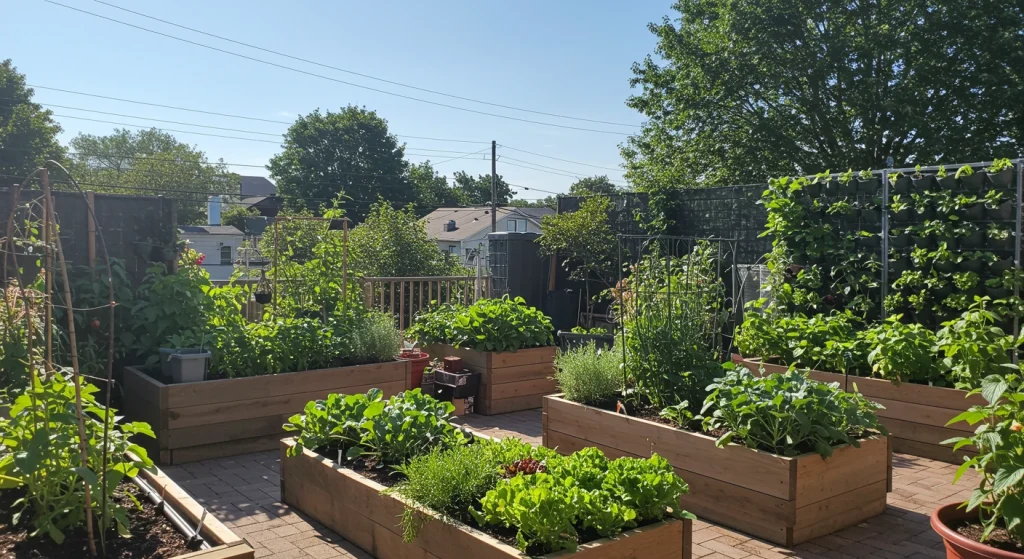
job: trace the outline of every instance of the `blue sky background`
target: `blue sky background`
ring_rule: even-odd
[[[646,25],[670,13],[670,1],[420,2],[405,0],[391,2],[228,0],[200,1],[109,0],[115,4],[190,27],[373,76],[496,103],[592,119],[639,124],[642,117],[625,106],[632,64],[653,51],[655,42]],[[620,167],[619,145],[627,136],[561,129],[451,110],[298,74],[175,41],[36,0],[5,2],[0,45],[0,58],[10,57],[31,84],[171,105],[285,121],[317,108],[334,109],[352,103],[374,109],[389,122],[392,134],[489,141],[555,157],[610,168]],[[289,60],[185,31],[86,0],[59,0],[68,5],[259,58],[406,95],[533,120],[630,133],[634,128],[558,119],[445,98]],[[268,133],[281,133],[288,125],[210,116],[36,89],[37,102]],[[280,145],[175,133],[181,139],[226,162],[264,165]],[[557,192],[566,192],[574,178],[511,165],[513,160],[498,161],[498,171],[511,183]],[[57,114],[276,141],[274,137],[201,129],[53,107]],[[621,173],[500,149],[498,154],[581,175],[608,173],[611,179],[622,179]],[[108,134],[115,125],[59,117],[65,142],[78,133]],[[429,149],[463,152],[487,149],[488,145],[405,139],[410,152]],[[456,170],[489,174],[490,161],[478,155],[439,165],[437,170],[449,176]],[[235,167],[240,174],[268,174],[264,169]],[[541,198],[544,193],[518,191],[518,197]],[[438,153],[435,162],[460,155]]]

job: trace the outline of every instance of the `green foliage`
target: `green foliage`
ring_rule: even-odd
[[[994,174],[1009,169],[1013,168],[1013,164],[1012,164],[1010,159],[1006,158],[997,158],[993,161],[992,165],[986,168],[986,172]]]
[[[975,433],[968,437],[957,437],[946,440],[941,444],[952,444],[955,451],[972,444],[979,452],[962,463],[954,475],[953,484],[969,469],[974,469],[978,475],[979,483],[963,506],[969,512],[977,509],[984,528],[982,541],[986,540],[995,528],[1004,528],[1012,539],[1019,545],[1024,541],[1024,465],[1020,460],[1020,449],[1024,447],[1024,395],[1019,374],[1014,367],[1005,369],[1005,374],[995,374],[984,377],[980,387],[972,390],[970,394],[980,394],[986,399],[987,405],[977,405],[951,419],[947,425],[965,421],[972,426],[977,425]]]
[[[454,207],[467,205],[465,193],[449,185],[446,177],[438,174],[429,160],[416,164],[410,164],[408,177],[416,191],[418,203],[421,209],[421,214],[425,214],[431,209],[443,207]]]
[[[169,189],[177,200],[178,224],[205,224],[207,220],[207,202],[210,195],[238,191],[241,178],[220,161],[210,161],[204,152],[176,139],[172,134],[153,128],[148,130],[115,129],[111,134],[103,136],[79,134],[69,142],[74,153],[71,170],[79,182],[88,183],[89,188],[102,192],[126,194],[152,195],[153,191],[140,191],[136,187],[143,186],[148,189]]]
[[[52,112],[33,102],[34,90],[27,87],[25,75],[18,72],[11,59],[0,60],[0,98],[4,99],[0,107],[0,146],[6,147],[0,155],[0,172],[8,186],[12,181],[18,182],[49,159],[64,161],[67,152],[60,144],[58,136],[62,131],[61,125],[54,121]]]
[[[448,422],[455,407],[449,402],[440,402],[424,394],[417,388],[384,400],[380,389],[372,389],[364,395],[330,395],[327,400],[310,401],[305,407],[303,414],[293,415],[284,426],[285,430],[298,432],[295,446],[289,451],[291,456],[301,453],[303,448],[342,452],[347,460],[361,459],[377,467],[401,465],[438,447],[443,448],[465,443],[466,439],[462,431]]]
[[[617,299],[615,309],[623,325],[622,341],[625,345],[624,386],[627,397],[638,403],[642,398],[658,408],[684,401],[697,402],[702,398],[706,387],[718,370],[721,347],[721,333],[727,312],[725,308],[725,288],[717,273],[717,249],[710,243],[702,241],[695,244],[691,252],[680,257],[663,256],[656,252],[642,258],[632,267],[630,277],[614,293]]]
[[[543,459],[548,471],[531,474],[520,474],[501,480],[480,501],[481,510],[469,509],[473,517],[480,525],[500,525],[517,529],[517,544],[520,550],[532,554],[548,553],[560,550],[576,550],[579,532],[593,529],[599,536],[608,537],[639,524],[669,517],[693,517],[678,507],[680,496],[689,490],[667,461],[656,454],[649,459],[625,458],[610,461],[597,448],[587,448],[566,457],[550,455]]]
[[[416,201],[416,190],[406,177],[409,167],[404,157],[404,147],[388,129],[388,123],[375,112],[350,104],[337,112],[315,110],[309,114],[298,117],[285,134],[282,152],[270,159],[268,167],[277,184],[278,194],[284,196],[293,207],[299,204],[308,210],[316,210],[322,201],[331,200],[343,192],[364,204],[381,198],[400,206]],[[366,217],[368,211],[357,206],[351,215],[357,223]]]
[[[861,336],[867,346],[872,348],[867,357],[872,373],[896,383],[906,382],[943,384],[937,357],[934,352],[936,337],[933,331],[919,324],[902,324],[902,315],[898,314],[888,318],[885,322],[866,330]]]
[[[550,319],[539,310],[526,304],[525,300],[520,297],[511,300],[507,295],[500,299],[480,299],[470,306],[446,305],[417,316],[413,326],[407,330],[407,336],[417,340],[421,345],[446,344],[473,350],[503,352],[533,347],[554,345],[554,338]]]
[[[13,280],[3,292],[5,302],[0,308],[0,362],[0,394],[9,398],[29,387],[33,363],[42,362],[45,339],[45,324],[42,309],[32,305],[27,312],[25,307],[26,297],[31,301],[37,297],[42,297],[42,293],[34,289],[23,289]],[[32,343],[32,351],[28,350],[30,338]]]
[[[960,4],[937,9],[931,4],[904,0],[868,4],[826,0],[811,2],[720,2],[716,0],[677,0],[671,15],[649,26],[658,41],[653,54],[633,66],[635,94],[626,103],[646,118],[642,131],[629,139],[622,149],[629,181],[645,192],[662,185],[673,188],[753,183],[778,172],[797,173],[826,168],[883,168],[890,154],[898,167],[930,160],[981,161],[993,151],[1019,154],[1022,132],[1019,108],[1007,114],[1003,107],[1022,107],[1020,91],[1005,88],[1020,78],[1004,61],[1021,57],[1024,48],[1012,33],[977,33],[978,28],[1009,30],[1024,28],[1024,13],[1001,4],[986,5],[988,10]],[[958,74],[940,96],[922,96],[948,62],[950,51],[975,63]],[[848,84],[887,84],[884,90]],[[935,114],[944,114],[942,123],[931,123]]]
[[[360,317],[352,332],[354,336],[353,360],[358,363],[375,363],[393,360],[399,352],[402,341],[402,333],[395,327],[395,318],[384,312],[371,311]]]
[[[0,457],[0,489],[21,488],[26,495],[14,503],[13,525],[28,523],[30,536],[46,535],[60,544],[67,532],[82,528],[85,522],[86,483],[91,487],[92,512],[104,527],[115,523],[119,532],[128,536],[129,523],[125,507],[110,498],[120,481],[136,475],[139,469],[154,466],[144,449],[128,441],[131,436],[155,436],[149,424],[138,422],[119,424],[120,419],[111,409],[109,415],[96,399],[97,388],[89,383],[81,387],[88,461],[82,465],[74,383],[59,373],[44,381],[37,380],[34,386],[17,397],[11,408],[10,419],[0,419],[0,430],[4,451]],[[109,434],[106,470],[102,470],[104,417]],[[107,490],[106,517],[102,517],[104,473]],[[133,452],[138,460],[129,460],[126,452]]]
[[[349,242],[349,260],[352,272],[367,276],[384,277],[413,277],[466,275],[465,269],[460,263],[458,256],[442,253],[436,242],[428,237],[424,223],[419,220],[411,206],[403,209],[395,209],[387,202],[382,200],[373,204],[365,221],[351,231]]]
[[[873,432],[888,434],[874,413],[881,406],[866,399],[858,392],[844,392],[836,383],[826,384],[810,380],[802,373],[792,370],[788,373],[759,377],[744,368],[726,364],[727,374],[709,387],[710,392],[702,408],[703,426],[706,431],[725,431],[715,443],[722,447],[730,442],[738,442],[750,448],[767,451],[784,456],[796,456],[809,452],[816,452],[824,457],[830,456],[835,446],[845,444],[860,447],[857,439]]]
[[[598,176],[580,178],[569,186],[569,196],[593,196],[597,195],[604,196],[609,196],[622,193],[625,189],[621,188],[610,181],[607,175],[602,175]]]
[[[559,351],[555,361],[555,379],[565,398],[572,401],[590,405],[604,403],[615,398],[622,389],[621,350],[609,349],[598,349],[595,342],[592,341],[584,345],[565,351]]]
[[[221,219],[222,226],[232,226],[243,232],[246,232],[246,218],[251,217],[258,217],[260,214],[254,207],[238,204],[227,204],[222,208]]]
[[[978,387],[982,380],[994,374],[1001,374],[1010,363],[1010,353],[1021,345],[1024,337],[1015,340],[1013,336],[1005,334],[999,327],[994,325],[997,321],[996,315],[986,308],[989,297],[976,298],[974,303],[957,319],[944,323],[942,328],[936,334],[936,341],[934,351],[942,357],[940,362],[945,375],[952,381],[957,388],[970,390]]]
[[[491,174],[474,176],[459,170],[453,174],[453,189],[463,205],[482,205],[491,203],[492,181]],[[496,203],[499,207],[507,205],[512,200],[512,193],[510,185],[504,179],[500,174],[496,178]]]
[[[857,343],[858,332],[862,322],[850,313],[821,314],[808,317],[801,315],[787,316],[768,313],[747,312],[741,327],[736,332],[735,341],[738,349],[744,356],[759,356],[767,362],[775,362],[800,368],[857,373],[867,371],[867,348]]]

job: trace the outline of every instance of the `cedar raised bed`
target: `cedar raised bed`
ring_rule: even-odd
[[[830,458],[824,459],[817,454],[785,457],[732,444],[722,448],[715,447],[715,438],[674,428],[670,426],[568,401],[557,396],[544,398],[543,444],[566,455],[586,447],[597,447],[611,458],[624,456],[647,457],[655,452],[667,459],[690,487],[690,493],[682,497],[682,507],[702,518],[784,546],[791,546],[859,523],[885,511],[887,492],[891,490],[891,453],[887,437],[870,437],[860,441],[860,449],[846,445],[836,448]]]
[[[200,535],[212,548],[174,557],[173,559],[254,559],[255,555],[254,549],[218,520],[212,514],[208,514],[203,518],[204,507],[192,498],[189,494],[157,468],[150,470],[140,470],[138,476],[166,501],[166,506],[170,507],[193,528],[203,519],[203,526]]]
[[[951,446],[938,444],[945,440],[974,433],[975,428],[963,421],[947,427],[948,421],[974,405],[986,405],[984,399],[979,395],[968,396],[968,391],[910,383],[894,384],[887,380],[810,370],[809,377],[820,382],[835,382],[848,391],[852,391],[856,382],[856,389],[867,398],[882,405],[886,408],[875,413],[890,432],[894,452],[908,454],[954,464],[961,464],[965,456],[974,456],[973,447],[966,447],[954,453]],[[758,359],[743,359],[740,363],[758,375],[762,366],[766,374],[787,372],[787,366],[764,364]]]
[[[515,548],[471,527],[430,521],[423,526],[414,542],[404,544],[399,524],[405,505],[398,497],[381,494],[383,486],[306,449],[299,456],[289,457],[285,453],[294,443],[293,438],[281,441],[281,491],[284,502],[315,519],[378,559],[404,559],[412,557],[423,559],[516,559],[526,557]],[[581,545],[576,553],[560,552],[545,557],[585,559],[690,559],[692,547],[692,521],[669,520],[627,531],[613,538],[607,538]]]
[[[331,393],[356,394],[378,387],[388,397],[408,389],[410,361],[391,362],[180,384],[166,384],[138,369],[127,366],[123,385],[125,412],[131,419],[149,422],[156,435],[156,439],[144,437],[137,441],[159,463],[169,465],[275,449],[285,432],[281,427],[291,415],[301,412],[308,401],[326,398]]]
[[[553,346],[522,349],[512,352],[483,352],[459,348],[444,344],[435,344],[422,349],[436,359],[452,356],[461,358],[467,368],[481,375],[479,392],[474,404],[475,410],[484,415],[492,415],[524,410],[541,408],[543,397],[557,392],[557,385],[554,379],[554,361],[557,348]]]

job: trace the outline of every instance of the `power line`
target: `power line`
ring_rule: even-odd
[[[580,176],[587,176],[587,173],[577,173],[573,171],[557,168],[535,163],[535,162],[514,158],[507,156],[502,156],[500,161],[514,161],[525,164],[531,165],[538,168],[539,171],[548,172],[556,171],[559,173],[565,173],[569,176],[579,177]],[[623,181],[608,179],[610,182],[615,183],[617,182],[626,183]],[[551,171],[542,171],[546,169]]]
[[[502,144],[498,144],[500,148],[507,149],[528,154],[546,158],[559,161],[591,167],[619,172],[623,171],[618,168],[613,168],[589,164],[555,157],[529,151],[516,148]]]
[[[98,3],[119,10],[185,30],[282,57],[357,76],[389,84],[446,97],[512,110],[565,119],[627,127],[640,128],[639,125],[592,119],[571,116],[528,109],[470,98],[429,89],[377,77],[292,55],[225,37],[162,19],[100,0],[93,0]]]
[[[549,191],[533,187],[529,187],[521,185],[509,183],[505,183],[510,186],[530,191],[539,192],[550,194],[558,196],[565,195],[565,193],[561,193],[557,192]]]
[[[485,148],[475,152],[470,153],[435,163],[432,165],[435,166],[457,160],[473,155],[481,154],[490,148]]]
[[[48,90],[77,95],[155,107],[224,117],[279,124],[292,125],[294,121],[285,121],[210,111],[186,107],[175,106],[108,96],[65,89],[31,84],[26,87]],[[395,134],[397,137],[404,138],[460,143],[488,144],[490,142],[456,139],[429,137]]]
[[[214,51],[289,71],[388,95],[461,111],[510,120],[546,126],[590,132],[626,136],[631,134],[622,132],[592,129],[538,121],[476,110],[423,99],[354,83],[324,75],[257,58],[183,38],[119,20],[63,4],[54,0],[43,0],[48,3],[143,31]]]

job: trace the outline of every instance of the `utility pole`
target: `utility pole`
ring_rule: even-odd
[[[492,159],[491,193],[491,222],[492,232],[496,232],[496,141],[492,141],[491,151]]]

